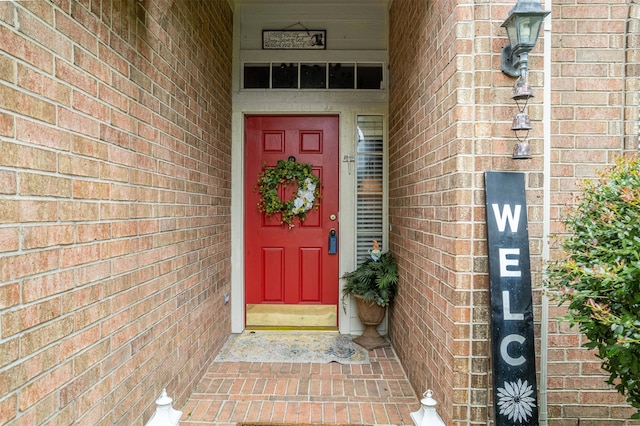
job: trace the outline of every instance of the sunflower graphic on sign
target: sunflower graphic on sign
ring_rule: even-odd
[[[532,416],[533,410],[536,406],[536,402],[533,396],[533,387],[519,378],[517,382],[504,382],[504,387],[500,387],[497,394],[498,400],[497,405],[499,408],[499,413],[508,417],[511,421],[523,423],[529,420]]]

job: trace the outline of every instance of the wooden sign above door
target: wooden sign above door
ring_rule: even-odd
[[[326,30],[308,30],[263,30],[263,49],[282,50],[307,50],[326,49]]]

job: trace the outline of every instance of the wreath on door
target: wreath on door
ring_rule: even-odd
[[[257,208],[268,216],[281,213],[281,223],[287,223],[291,229],[294,225],[294,217],[303,222],[307,214],[313,207],[318,208],[320,195],[320,180],[312,171],[312,165],[308,163],[297,163],[295,159],[279,160],[275,168],[268,168],[263,165],[263,171],[259,174],[257,189],[260,194],[260,200]],[[277,193],[280,185],[288,186],[293,184],[297,185],[296,197],[285,201],[281,200]]]

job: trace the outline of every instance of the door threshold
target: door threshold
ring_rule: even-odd
[[[315,331],[320,332],[324,331],[329,332],[338,332],[338,326],[257,326],[253,326],[246,326],[244,330],[248,332],[255,331]]]
[[[271,304],[246,304],[246,329],[301,329],[305,330],[322,329],[328,329],[337,330],[337,305],[317,305]]]

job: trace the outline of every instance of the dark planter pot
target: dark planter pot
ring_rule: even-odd
[[[377,326],[381,323],[385,316],[386,308],[381,306],[364,301],[362,297],[358,295],[353,295],[357,308],[359,319],[365,327],[363,334],[352,341],[369,350],[390,346],[389,342],[377,333]]]

